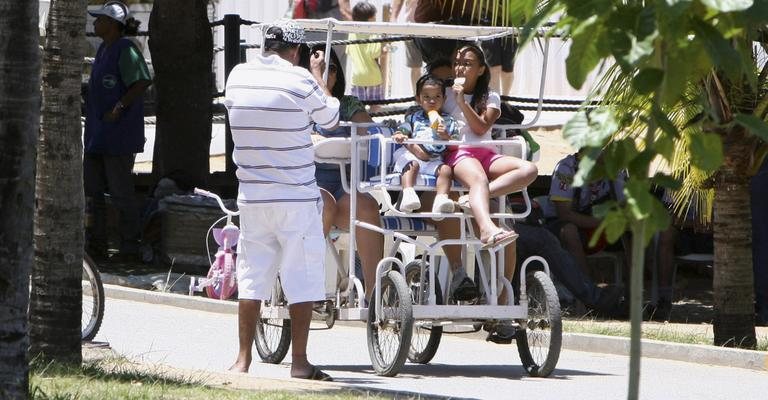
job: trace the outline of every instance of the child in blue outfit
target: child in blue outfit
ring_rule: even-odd
[[[394,153],[395,163],[395,171],[401,173],[402,197],[398,209],[404,212],[411,212],[421,207],[420,201],[413,187],[420,171],[425,174],[437,176],[436,189],[437,193],[432,208],[432,213],[449,213],[454,211],[454,202],[447,197],[453,178],[452,169],[447,165],[443,163],[443,154],[448,146],[441,144],[406,144]],[[424,75],[416,82],[416,99],[422,109],[407,115],[404,121],[393,136],[393,140],[398,143],[402,143],[409,138],[421,140],[449,140],[458,138],[460,128],[457,121],[449,115],[441,115],[440,110],[444,102],[445,88],[443,81],[430,75]]]

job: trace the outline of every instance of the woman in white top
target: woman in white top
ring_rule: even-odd
[[[481,49],[474,45],[464,45],[457,51],[454,62],[455,81],[452,89],[455,96],[447,96],[443,110],[465,123],[460,132],[460,140],[466,144],[449,149],[445,156],[444,161],[453,168],[455,178],[469,188],[469,194],[459,198],[459,207],[471,209],[478,225],[481,240],[485,247],[496,247],[513,241],[518,235],[513,231],[507,231],[498,227],[489,217],[489,199],[501,196],[523,189],[536,179],[539,172],[533,163],[513,157],[497,154],[495,147],[479,142],[492,140],[491,129],[500,115],[500,96],[495,92],[489,90],[490,70]]]

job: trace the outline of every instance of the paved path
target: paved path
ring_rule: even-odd
[[[525,397],[540,399],[618,399],[626,397],[628,357],[564,350],[553,376],[547,379],[531,378],[524,374],[514,345],[500,346],[465,337],[445,336],[436,357],[429,366],[407,364],[396,378],[377,377],[371,370],[364,330],[362,326],[337,326],[330,330],[313,331],[310,337],[310,359],[334,376],[337,383],[354,388],[372,388],[459,398],[495,399]],[[223,372],[233,360],[236,350],[236,316],[108,298],[106,318],[96,341],[108,341],[114,350],[135,360],[166,364],[174,367]],[[768,373],[737,368],[720,367],[665,360],[646,358],[643,363],[641,396],[645,399],[761,399],[768,391]],[[280,365],[254,363],[250,375],[255,378],[287,378],[289,357]],[[286,386],[298,380],[286,379]]]

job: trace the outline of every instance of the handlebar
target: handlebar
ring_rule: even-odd
[[[239,211],[233,211],[228,209],[224,204],[220,196],[216,194],[199,188],[195,188],[193,193],[207,197],[212,198],[216,200],[221,210],[226,214],[230,216],[235,216],[239,215]]]

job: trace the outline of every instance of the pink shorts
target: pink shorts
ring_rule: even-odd
[[[456,166],[461,161],[466,158],[473,158],[479,161],[486,173],[488,174],[492,163],[498,159],[503,157],[502,155],[498,154],[492,149],[481,147],[460,147],[452,151],[451,150],[447,151],[444,158],[444,162],[452,168]]]

